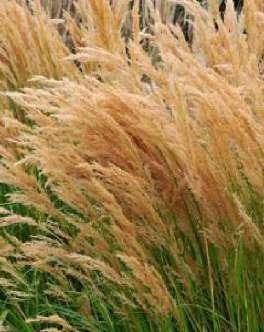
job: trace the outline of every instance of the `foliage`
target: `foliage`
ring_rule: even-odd
[[[245,0],[242,12],[238,15],[231,0],[227,0],[224,18],[216,2],[212,0],[205,6],[193,1],[160,2],[160,8],[155,8],[150,0],[140,3],[136,1],[79,0],[60,10],[61,18],[57,19],[48,3],[32,2],[30,6],[21,1],[9,0],[0,3],[0,102],[2,113],[0,125],[1,144],[0,180],[1,184],[0,235],[0,328],[4,331],[125,331],[263,331],[264,285],[263,190],[264,94],[263,68],[264,40],[263,0]],[[180,21],[174,22],[171,14],[178,5],[183,6],[188,35]]]

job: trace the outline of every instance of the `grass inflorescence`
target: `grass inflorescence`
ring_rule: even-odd
[[[23,1],[8,0],[0,2],[0,138],[0,330],[25,332],[78,331],[119,332],[228,331],[264,332],[264,240],[263,236],[264,196],[264,79],[264,5],[262,0],[225,1],[224,7],[215,0],[201,1],[181,0],[173,1],[85,0]]]

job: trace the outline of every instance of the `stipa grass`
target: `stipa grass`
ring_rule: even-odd
[[[207,9],[192,1],[177,1],[178,5],[184,6],[192,36],[190,41],[179,26],[170,25],[171,2],[158,10],[149,2],[129,4],[129,1],[79,0],[64,14],[63,35],[57,32],[56,27],[61,21],[51,19],[37,1],[29,7],[14,1],[3,2],[1,12],[10,12],[12,16],[1,15],[0,46],[1,90],[1,201],[0,320],[3,330],[24,331],[263,331],[263,290],[263,126],[263,1],[245,1],[243,11],[238,16],[231,1],[227,1],[224,21],[214,1],[208,1]],[[12,20],[13,10],[19,19]],[[32,53],[35,65],[31,66]],[[33,47],[25,47],[28,41]]]

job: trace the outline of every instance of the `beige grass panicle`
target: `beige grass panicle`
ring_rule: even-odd
[[[237,18],[229,0],[224,23],[212,5],[207,11],[191,1],[181,1],[193,17],[193,42],[190,46],[185,40],[181,30],[165,22],[150,8],[152,26],[149,34],[140,30],[137,9],[132,12],[131,40],[122,39],[121,27],[127,14],[125,0],[111,7],[106,0],[79,0],[76,6],[77,13],[83,17],[82,23],[68,20],[73,39],[80,48],[77,54],[71,55],[59,41],[56,33],[39,34],[42,45],[46,45],[44,55],[39,54],[40,47],[35,47],[36,61],[43,60],[43,71],[26,70],[17,64],[16,53],[10,53],[10,60],[20,74],[24,85],[29,76],[42,75],[34,78],[35,87],[27,87],[18,92],[9,92],[4,94],[23,110],[31,125],[22,124],[7,116],[0,133],[4,139],[1,149],[2,156],[0,172],[0,179],[22,190],[10,195],[10,201],[34,207],[44,216],[40,223],[46,234],[15,246],[21,257],[21,265],[30,263],[56,276],[60,287],[68,290],[67,271],[98,288],[92,272],[99,271],[107,281],[115,284],[117,290],[128,302],[132,300],[160,315],[171,311],[177,319],[177,309],[160,271],[160,267],[152,248],[165,248],[176,262],[179,248],[177,228],[192,238],[193,233],[189,223],[190,219],[197,221],[197,227],[208,241],[214,241],[217,246],[233,246],[235,233],[242,230],[258,243],[263,243],[263,229],[247,215],[248,182],[259,197],[263,198],[263,85],[259,64],[262,56],[263,37],[261,19],[257,25],[253,17],[262,17],[260,2],[248,1],[241,17]],[[92,65],[81,78],[77,75],[73,60]],[[37,18],[12,2],[8,4],[32,22]],[[189,271],[195,278],[199,274],[196,264],[190,258]],[[50,28],[49,21],[40,14],[41,32]],[[27,62],[28,54],[23,44],[17,54]],[[56,206],[54,195],[74,211]],[[168,278],[177,272],[181,276],[181,268],[178,264],[173,271],[168,269]],[[145,50],[140,43],[145,37],[149,40],[149,50]],[[36,169],[47,177],[43,184],[36,175]],[[68,223],[76,228],[77,234],[69,234]],[[51,40],[55,39],[54,53],[50,54]],[[60,263],[55,270],[51,263],[52,259]],[[11,32],[2,24],[3,35]],[[252,36],[257,33],[259,37],[256,42]],[[19,21],[13,28],[21,26]]]

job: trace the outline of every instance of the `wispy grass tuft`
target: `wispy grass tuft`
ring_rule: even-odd
[[[78,0],[74,2],[34,2],[29,6],[23,1],[9,0],[0,3],[0,86],[1,92],[0,161],[0,330],[7,331],[166,331],[263,331],[264,285],[263,190],[264,94],[263,68],[264,44],[264,8],[261,0],[246,0],[241,11],[237,12],[231,0],[227,0],[225,12],[212,0],[206,4],[193,1],[136,1]]]

